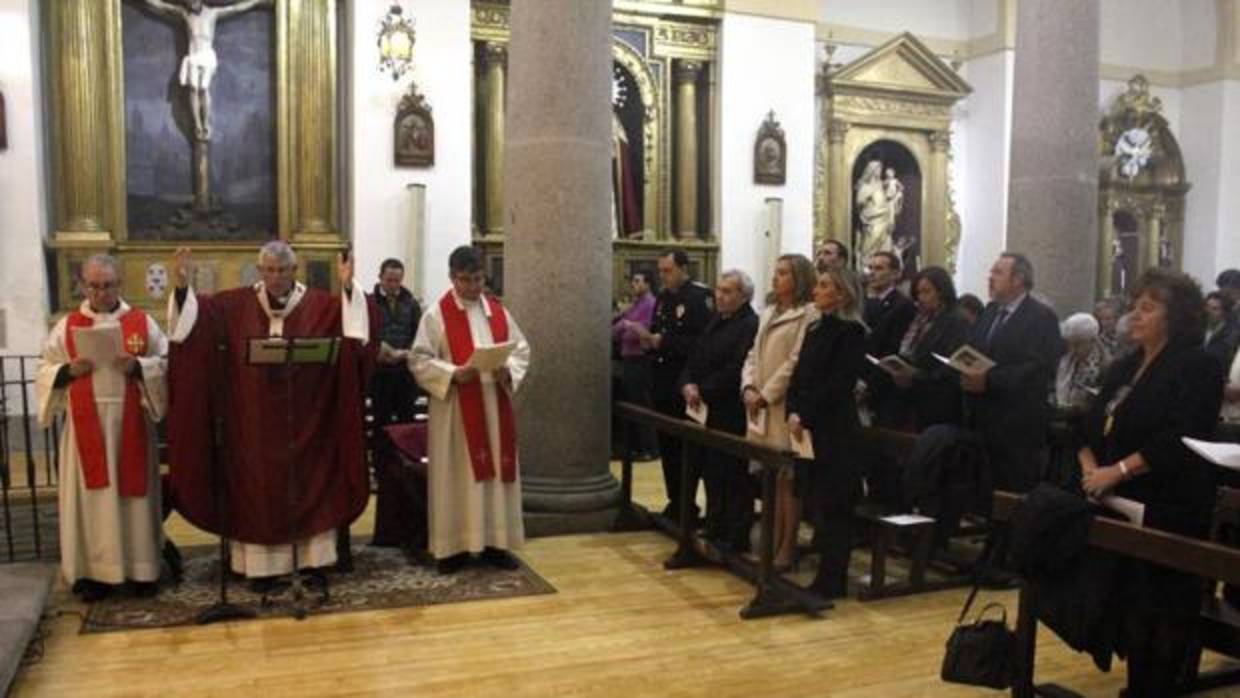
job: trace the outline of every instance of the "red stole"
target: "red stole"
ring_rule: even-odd
[[[457,385],[460,407],[475,480],[480,482],[495,478],[495,469],[489,444],[481,380]],[[467,313],[458,306],[450,290],[442,298],[439,304],[453,364],[460,366],[467,364],[475,349]],[[500,424],[501,477],[504,482],[516,482],[516,456],[515,423],[510,400],[506,392],[497,386],[496,391]],[[508,325],[505,311],[499,301],[489,296],[483,296],[489,308],[489,325],[493,342],[502,343],[508,340]]]
[[[70,412],[87,489],[99,489],[109,486],[106,443],[96,405],[91,373],[72,380],[69,386]],[[137,380],[126,375],[118,472],[120,480],[118,490],[121,496],[140,497],[147,494],[147,432]],[[139,310],[131,310],[119,318],[124,349],[134,356],[141,356],[146,352],[148,344],[147,316]],[[92,327],[93,319],[79,311],[74,311],[67,316],[65,345],[72,361],[77,357],[73,330],[77,327]]]

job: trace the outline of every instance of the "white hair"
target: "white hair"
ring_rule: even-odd
[[[92,265],[109,268],[115,277],[119,280],[121,276],[121,269],[118,260],[113,256],[103,253],[96,253],[87,258],[83,263],[81,267],[81,274],[85,272],[86,268]]]
[[[752,301],[754,293],[754,284],[751,278],[745,271],[738,269],[729,269],[720,274],[720,279],[732,279],[737,283],[742,297],[745,302]]]
[[[271,240],[263,245],[258,252],[257,261],[261,265],[264,259],[269,258],[288,265],[295,265],[297,261],[296,254],[292,247],[286,242],[282,240]]]
[[[1099,335],[1100,327],[1098,322],[1092,314],[1086,313],[1075,313],[1061,323],[1061,333],[1064,340],[1071,341],[1084,341],[1096,339]]]

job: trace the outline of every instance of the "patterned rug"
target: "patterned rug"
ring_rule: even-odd
[[[305,605],[309,615],[418,606],[555,593],[555,589],[522,561],[519,569],[510,571],[474,563],[451,575],[441,575],[431,566],[412,565],[400,549],[364,546],[354,542],[354,571],[346,574],[329,573],[329,597],[323,602],[321,588],[310,585],[306,588]],[[80,629],[81,634],[167,627],[194,624],[197,614],[218,600],[218,547],[202,546],[184,550],[184,580],[178,585],[163,582],[155,598],[137,598],[122,591],[90,606]],[[229,585],[229,601],[254,610],[258,619],[292,616],[293,604],[287,591],[272,598],[265,605],[261,595],[250,590],[245,582],[233,579]]]

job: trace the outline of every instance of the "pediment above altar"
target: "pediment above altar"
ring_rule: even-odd
[[[885,92],[916,95],[926,98],[954,101],[970,93],[972,88],[953,70],[912,34],[904,32],[856,60],[833,71],[828,76],[829,90],[834,93],[878,93]]]

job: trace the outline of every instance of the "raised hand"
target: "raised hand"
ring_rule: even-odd
[[[351,292],[354,275],[354,267],[353,256],[347,248],[345,251],[338,254],[337,258],[338,274],[338,278],[342,289]]]
[[[192,253],[191,248],[182,246],[176,249],[174,253],[174,275],[177,289],[182,289],[188,286],[196,271],[196,267],[192,259]]]

